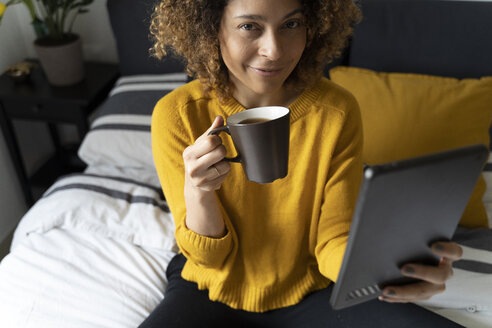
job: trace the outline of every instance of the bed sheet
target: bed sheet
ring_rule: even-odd
[[[53,228],[43,233],[32,233],[25,239],[2,261],[0,273],[0,327],[65,328],[94,328],[98,327],[117,328],[137,327],[160,302],[167,282],[165,275],[166,266],[175,253],[171,251],[141,247],[126,241],[103,237],[94,233]]]
[[[119,172],[111,172],[106,167],[104,176],[102,170],[93,170],[89,173],[69,175],[57,181],[29,211],[22,219],[15,233],[10,253],[0,262],[0,327],[137,327],[162,299],[166,284],[165,270],[170,260],[176,253],[173,222],[160,188],[142,181],[135,181]]]

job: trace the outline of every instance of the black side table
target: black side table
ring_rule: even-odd
[[[61,144],[56,125],[60,123],[75,124],[81,141],[89,129],[88,116],[105,98],[111,89],[119,75],[117,64],[87,62],[85,65],[86,75],[83,81],[75,85],[64,87],[56,87],[49,84],[43,72],[39,66],[32,71],[29,81],[22,83],[16,83],[6,74],[0,75],[0,127],[2,131],[19,180],[21,184],[27,206],[30,207],[35,201],[32,188],[36,183],[36,179],[41,187],[48,187],[58,176],[71,172],[84,170],[83,164],[74,159],[75,149],[78,145],[72,149],[72,155],[67,155],[67,151]],[[32,177],[28,177],[12,123],[13,119],[47,122],[56,153]]]

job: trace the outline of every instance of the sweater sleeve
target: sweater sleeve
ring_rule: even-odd
[[[193,131],[194,126],[188,117],[184,114],[187,110],[179,107],[186,106],[193,106],[189,104],[181,105],[178,96],[172,93],[161,99],[156,105],[152,117],[151,131],[152,141],[152,151],[157,172],[162,188],[175,222],[175,237],[181,252],[190,260],[199,265],[218,268],[223,264],[232,247],[231,227],[226,222],[227,234],[221,238],[214,238],[200,235],[187,228],[185,221],[186,217],[186,206],[184,196],[184,163],[182,154],[186,147],[194,143],[195,139],[192,133],[202,134],[202,131]],[[223,208],[219,205],[222,212]]]
[[[315,253],[321,273],[330,280],[336,281],[342,263],[352,216],[357,198],[363,173],[362,160],[362,126],[359,108],[356,100],[352,99],[345,114],[336,145],[331,160],[328,179],[324,189],[324,197],[319,220]]]

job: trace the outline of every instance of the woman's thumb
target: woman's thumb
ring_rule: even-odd
[[[210,135],[211,133],[211,131],[224,125],[224,120],[222,116],[216,116],[212,124],[209,128],[204,134],[203,136]]]
[[[220,116],[216,116],[209,130],[210,131],[216,128],[220,127],[224,125],[224,121],[223,117],[219,115]]]

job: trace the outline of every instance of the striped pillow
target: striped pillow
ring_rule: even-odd
[[[152,112],[157,101],[165,95],[176,88],[185,84],[188,78],[185,73],[171,73],[170,74],[126,76],[119,79],[110,93],[108,98],[98,111],[89,131],[82,142],[78,152],[79,157],[88,165],[107,165],[119,167],[127,167],[154,170],[153,157],[152,158],[150,129]]]
[[[42,198],[26,213],[16,230],[12,245],[12,249],[31,233],[45,233],[55,228],[73,231],[88,232],[92,234],[129,242],[144,247],[150,247],[165,250],[173,250],[175,246],[174,231],[174,223],[166,201],[160,187],[133,179],[95,174],[77,174],[62,176],[44,193]]]

